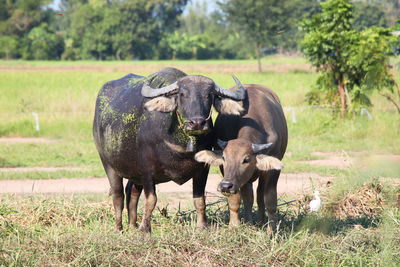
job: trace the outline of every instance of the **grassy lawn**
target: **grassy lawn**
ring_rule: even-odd
[[[42,137],[58,140],[52,143],[21,144],[17,143],[0,144],[0,167],[21,167],[54,166],[80,167],[80,170],[51,172],[35,171],[30,173],[16,172],[0,173],[0,179],[33,179],[46,178],[104,176],[92,139],[91,130],[95,99],[98,91],[105,82],[122,77],[130,72],[130,68],[137,71],[143,66],[151,66],[135,73],[149,75],[151,69],[158,69],[171,65],[170,61],[77,62],[15,61],[0,61],[0,107],[0,137]],[[399,117],[394,110],[384,110],[391,106],[379,96],[372,96],[374,107],[369,110],[374,118],[371,122],[365,117],[356,116],[352,119],[338,120],[332,118],[332,110],[308,107],[304,101],[304,96],[314,83],[317,75],[312,71],[302,71],[292,70],[282,73],[280,67],[288,65],[300,65],[307,66],[306,61],[300,57],[271,56],[263,59],[263,66],[269,70],[263,73],[251,72],[240,72],[236,74],[243,83],[254,83],[267,85],[278,94],[284,107],[294,107],[296,123],[292,123],[292,113],[288,111],[289,141],[288,151],[293,153],[284,159],[287,172],[311,171],[323,174],[336,174],[338,170],[301,164],[296,161],[311,159],[311,151],[368,151],[372,153],[391,153],[400,154],[400,130],[398,126]],[[229,73],[221,73],[217,71],[233,67],[240,71],[240,66],[257,65],[254,61],[242,60],[228,61],[213,60],[209,61],[176,61],[171,64],[176,67],[192,65],[194,69],[188,74],[203,74],[213,79],[222,87],[230,87],[235,84]],[[40,131],[36,133],[34,118],[30,112],[39,113]],[[6,69],[10,67],[28,67],[28,69]],[[112,68],[98,70],[99,66]],[[78,66],[87,66],[82,71]],[[219,172],[215,168],[211,172]]]

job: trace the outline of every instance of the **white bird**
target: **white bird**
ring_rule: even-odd
[[[318,212],[322,206],[322,202],[319,196],[319,192],[320,191],[316,190],[315,189],[314,194],[315,199],[314,199],[309,203],[310,211],[313,212]]]

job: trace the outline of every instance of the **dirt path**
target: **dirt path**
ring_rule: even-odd
[[[161,68],[159,64],[133,64],[126,64],[104,65],[97,64],[91,65],[82,65],[48,66],[32,66],[26,65],[8,66],[0,65],[0,71],[35,71],[58,72],[83,72],[87,71],[108,72],[142,73],[149,73],[157,71]],[[257,65],[255,64],[244,63],[240,64],[213,64],[201,63],[195,64],[169,63],[164,65],[167,67],[175,67],[185,72],[190,73],[202,72],[203,73],[225,73],[232,74],[230,73],[257,72]],[[296,71],[311,72],[312,70],[308,64],[289,64],[283,63],[281,64],[266,64],[262,67],[264,71],[270,71],[280,73],[286,73],[292,71]]]
[[[109,184],[107,178],[70,178],[72,179],[62,178],[64,179],[47,180],[4,180],[0,181],[0,194],[10,193],[23,194],[48,193],[108,193],[109,189]],[[332,180],[333,177],[323,177],[313,173],[299,173],[295,174],[287,173],[282,173],[278,185],[278,194],[289,194],[310,193],[312,187],[310,179],[311,178],[315,187],[320,187],[325,185],[327,181]],[[180,186],[172,182],[157,185],[157,192],[164,193],[192,193],[192,183],[188,182]],[[210,174],[208,180],[206,190],[208,193],[218,194],[217,189],[217,185],[221,179],[219,175],[215,174]],[[256,188],[257,183],[254,183],[254,191]]]
[[[0,138],[0,143],[55,143],[59,141],[45,138],[35,137],[8,137],[6,138]]]

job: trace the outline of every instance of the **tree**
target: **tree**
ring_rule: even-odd
[[[78,58],[113,59],[127,59],[134,58],[147,59],[157,57],[157,50],[160,40],[164,37],[164,33],[173,32],[178,24],[178,17],[182,12],[187,0],[171,0],[167,1],[151,0],[132,0],[120,1],[92,0],[87,2],[83,0],[75,0],[71,3],[66,2],[63,6],[67,9],[65,13],[70,18],[66,20],[64,25],[67,29],[66,38],[71,40],[67,42],[67,48],[64,57]]]
[[[0,57],[5,57],[6,59],[10,59],[14,57],[18,54],[18,42],[16,37],[12,36],[0,36]]]
[[[388,21],[386,17],[383,4],[372,2],[354,2],[354,18],[353,25],[356,30],[361,30],[375,26],[388,27]]]
[[[292,14],[295,9],[295,1],[267,0],[229,0],[231,1],[218,2],[218,3],[227,16],[228,20],[240,27],[246,35],[246,40],[253,43],[255,47],[258,61],[258,71],[262,73],[261,64],[261,51],[264,46],[273,46],[278,32],[286,30],[289,26],[294,24]]]
[[[354,30],[352,25],[353,13],[353,4],[348,0],[329,0],[321,3],[322,13],[316,14],[311,18],[303,21],[302,26],[306,32],[302,45],[304,54],[318,71],[322,72],[317,81],[317,89],[307,94],[308,102],[313,103],[318,102],[324,99],[328,103],[336,103],[336,99],[339,95],[340,101],[341,116],[344,116],[348,107],[355,108],[371,105],[368,95],[374,90],[380,90],[393,87],[393,80],[388,71],[389,67],[389,56],[393,54],[391,43],[393,39],[389,29],[377,27],[369,28],[361,32]]]

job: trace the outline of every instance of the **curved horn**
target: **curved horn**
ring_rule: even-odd
[[[220,148],[223,149],[226,147],[228,142],[226,141],[222,141],[224,140],[217,139],[217,143]]]
[[[252,144],[252,149],[254,153],[258,153],[270,147],[273,143],[268,143],[266,144]]]
[[[223,88],[216,84],[215,83],[214,89],[216,93],[217,94],[221,96],[230,98],[234,100],[239,101],[244,100],[246,95],[246,92],[243,86],[237,78],[233,75],[232,76],[236,83],[237,89],[236,91],[231,91]]]
[[[143,85],[141,90],[141,94],[145,97],[153,98],[161,95],[168,95],[175,94],[178,90],[179,89],[177,83],[178,82],[175,82],[167,86],[162,87],[157,89],[151,88],[148,83],[149,83],[149,80],[147,80]]]

